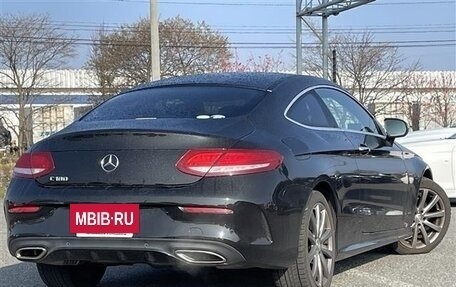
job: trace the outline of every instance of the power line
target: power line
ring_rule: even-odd
[[[367,32],[370,32],[374,34],[411,34],[434,33],[447,33],[456,32],[456,28],[449,30],[418,30],[410,31],[412,30],[398,31],[375,31],[368,30],[358,31],[346,30],[344,31],[332,30],[329,31],[333,34],[348,34],[346,33],[355,34],[363,34]],[[275,35],[292,35],[296,32],[292,31],[275,31],[259,30],[239,31],[219,30],[215,30],[215,32],[219,32],[222,34],[236,34],[247,35],[252,34]],[[96,32],[100,29],[78,28],[80,29],[72,28],[58,28],[56,29],[62,31],[85,32]],[[117,29],[105,29],[102,31],[109,32],[115,32]],[[147,32],[144,30],[134,30],[137,32]],[[177,30],[165,30],[168,31],[179,31]]]
[[[180,2],[182,1],[160,1],[159,4],[176,5],[196,5],[219,6],[245,6],[268,7],[295,7],[295,4],[281,3],[275,3],[253,2],[232,2],[230,3],[226,2],[190,1]],[[377,3],[371,3],[367,5],[378,6],[404,5],[424,5],[447,4],[455,4],[455,1],[446,0],[448,1],[400,1]],[[106,0],[108,3],[109,1],[116,2],[128,2],[145,3],[149,3],[145,0]]]
[[[70,38],[62,38],[25,36],[17,37],[5,35],[0,35],[4,39],[10,38],[12,42],[23,43],[24,41],[30,43],[48,43],[45,41],[74,41],[74,44],[79,45],[119,46],[140,47],[148,47],[148,44],[144,44],[143,42],[131,41],[108,42],[83,38],[78,38],[74,39]],[[173,48],[196,48],[219,49],[229,47],[227,48],[242,49],[287,49],[294,48],[295,44],[291,43],[275,42],[239,42],[227,43],[227,45],[208,45],[208,43],[198,42],[191,43],[180,45],[162,45],[162,47]],[[370,43],[369,46],[381,48],[382,47],[433,47],[456,46],[456,40],[452,39],[440,39],[438,40],[409,40],[385,42],[386,41],[375,41]],[[354,46],[366,44],[362,42],[354,42],[352,43],[341,43],[337,45],[354,45]],[[318,44],[314,43],[307,43],[302,47],[313,48],[318,47]]]
[[[393,27],[376,27],[372,26],[358,27],[347,27],[341,28],[335,27],[330,30],[337,31],[354,31],[358,30],[362,31],[369,30],[375,31],[379,30],[379,31],[410,30],[449,29],[456,29],[456,26],[450,24],[445,26],[441,25],[437,26],[430,25],[419,27],[420,26],[406,27],[397,26]],[[287,27],[277,28],[264,26],[262,27],[239,27],[239,28],[227,26],[209,26],[212,30],[221,31],[283,31],[293,31],[296,29],[293,27]],[[93,29],[97,30],[104,29],[111,29],[116,30],[122,28],[122,26],[106,25],[91,25],[69,24],[58,24],[57,28],[66,27],[71,27]],[[131,26],[123,26],[127,29],[142,31],[139,29],[135,29]],[[172,29],[166,28],[169,30],[180,30],[178,29]]]
[[[359,26],[332,26],[338,28],[350,29],[354,28],[356,29],[377,28],[385,28],[395,29],[423,27],[435,27],[446,26],[455,27],[456,23],[435,23],[433,24],[408,24],[404,25],[386,24],[377,25]],[[111,27],[129,26],[133,23],[122,22],[124,23],[116,22],[102,22],[80,21],[71,21],[67,20],[63,21],[55,20],[49,21],[58,25],[62,24],[66,25],[70,25],[75,24],[92,27],[97,27],[104,26]],[[211,27],[218,28],[287,28],[294,29],[296,26],[272,25],[210,25]]]
[[[425,5],[444,4],[456,4],[456,2],[454,1],[411,1],[409,2],[401,1],[393,2],[379,2],[371,3],[370,5],[376,6],[380,6],[399,5]]]
[[[221,2],[196,2],[188,1],[184,2],[174,1],[162,1],[158,2],[161,4],[176,5],[191,5],[224,6],[244,6],[277,7],[288,7],[295,6],[290,4],[284,3],[259,3],[237,2],[233,3]],[[120,2],[130,2],[143,3],[147,3],[147,1],[141,0],[109,0],[107,1]]]
[[[442,31],[451,32],[456,28],[456,23],[441,23],[439,24],[429,24],[425,25],[421,24],[405,25],[398,26],[396,25],[380,25],[358,26],[334,26],[330,31],[342,31],[353,32],[360,31],[364,32],[369,31],[387,34],[393,31],[398,30],[396,33],[418,32],[429,30],[438,32]],[[98,31],[101,29],[108,31],[117,30],[123,28],[133,31],[143,32],[143,30],[132,27],[135,23],[105,23],[93,22],[71,21],[51,21],[51,23],[56,25],[58,29],[72,31]],[[276,26],[254,25],[240,25],[236,26],[216,25],[211,25],[208,27],[214,31],[225,32],[229,32],[235,34],[242,34],[242,32],[277,32],[277,34],[296,31],[294,26]],[[76,27],[82,29],[70,28],[67,27]]]
[[[406,26],[408,27],[374,27],[370,28],[366,27],[354,28],[335,28],[329,30],[333,33],[336,34],[352,33],[350,34],[363,34],[367,32],[370,32],[374,34],[405,34],[438,33],[450,33],[456,31],[456,26],[449,24],[451,25],[433,25],[418,27]],[[222,28],[213,29],[214,32],[219,32],[223,34],[294,34],[295,32],[294,28],[271,28],[266,26],[250,29],[245,27],[235,28],[230,28],[226,26],[219,26]],[[66,23],[62,24],[50,24],[49,26],[56,30],[79,32],[97,32],[101,31],[108,32],[112,32],[119,31],[120,27],[111,25],[102,27],[93,25],[83,24],[73,24]],[[150,30],[144,29],[140,29],[129,26],[125,29],[132,32],[147,32]],[[177,31],[181,31],[180,29],[164,28],[164,31],[170,32]],[[17,28],[13,26],[7,26],[10,28]]]
[[[29,40],[27,39],[35,40],[33,39],[42,40],[47,40],[52,41],[57,40],[78,40],[96,42],[104,42],[106,41],[96,39],[82,38],[76,38],[54,37],[49,37],[27,36],[16,36],[12,35],[0,34],[1,39],[22,39]],[[456,39],[434,39],[432,40],[407,40],[385,41],[372,41],[369,43],[378,44],[401,43],[419,43],[442,42],[456,42]],[[231,44],[246,45],[257,45],[270,44],[274,45],[275,44],[280,45],[284,44],[288,44],[291,42],[231,42]],[[139,43],[139,41],[133,40],[125,40],[123,41],[118,41],[119,43],[130,42]],[[204,44],[207,42],[192,42],[192,44]],[[366,42],[361,42],[351,42],[354,44],[363,44]],[[116,41],[111,41],[115,43]]]
[[[423,5],[446,4],[456,4],[456,2],[454,1],[417,1],[403,2],[397,1],[399,2],[386,2],[388,3],[379,2],[371,3],[370,5],[378,6],[401,5]]]
[[[456,28],[445,28],[447,29],[429,30],[424,29],[422,30],[418,29],[410,30],[361,30],[339,29],[330,29],[330,32],[334,34],[364,34],[368,32],[375,34],[411,34],[434,33],[447,33],[456,32]],[[288,35],[293,34],[296,32],[288,29],[284,30],[264,29],[241,30],[227,29],[217,29],[212,32],[217,32],[221,34],[263,34]],[[83,32],[97,32],[101,31],[106,32],[114,32],[119,30],[116,28],[106,28],[102,29],[98,28],[71,28],[71,26],[62,26],[54,28],[60,31]],[[129,31],[134,32],[148,32],[148,30],[134,29],[129,29]],[[177,32],[182,30],[174,29],[164,29],[161,31],[168,32]]]

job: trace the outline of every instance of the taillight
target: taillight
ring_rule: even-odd
[[[9,204],[8,207],[8,213],[15,214],[16,214],[35,213],[41,210],[41,207],[36,205],[23,205]]]
[[[13,170],[13,174],[18,177],[31,178],[37,178],[48,174],[53,171],[55,167],[51,152],[33,152],[31,153],[25,153],[21,156],[17,162]]]
[[[180,171],[189,174],[199,176],[215,176],[238,175],[257,173],[274,170],[281,165],[283,158],[279,153],[269,150],[230,149],[196,149],[187,151],[178,162],[176,166]]]

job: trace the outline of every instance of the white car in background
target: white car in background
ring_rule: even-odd
[[[430,167],[432,171],[433,180],[439,184],[446,192],[452,202],[456,202],[456,128],[444,128],[442,129],[428,130],[412,132],[407,136],[397,140],[397,142],[422,157]]]

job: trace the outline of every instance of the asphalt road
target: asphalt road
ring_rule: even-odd
[[[395,287],[441,287],[456,286],[456,208],[453,204],[452,213],[452,221],[445,239],[435,250],[428,254],[411,256],[404,256],[393,254],[385,248],[366,253],[337,263],[332,287],[355,287],[359,286],[380,287],[390,286]],[[261,271],[244,271],[214,270],[192,273],[163,269],[154,269],[146,265],[115,267],[109,267],[100,287],[124,287],[128,286],[141,287],[233,287],[237,286],[250,287],[258,286],[264,287],[269,286],[265,280],[267,274]],[[17,287],[44,287],[33,264],[19,262],[10,256],[6,248],[6,233],[3,212],[0,212],[0,286]]]

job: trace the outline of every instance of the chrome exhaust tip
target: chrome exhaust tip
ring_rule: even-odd
[[[38,260],[42,258],[46,255],[47,251],[45,248],[41,247],[25,247],[17,250],[15,254],[16,258],[22,260]]]
[[[222,264],[227,262],[227,260],[221,255],[214,252],[198,250],[176,250],[175,252],[176,256],[183,260],[184,261],[191,264],[207,264],[205,265],[214,264]]]

